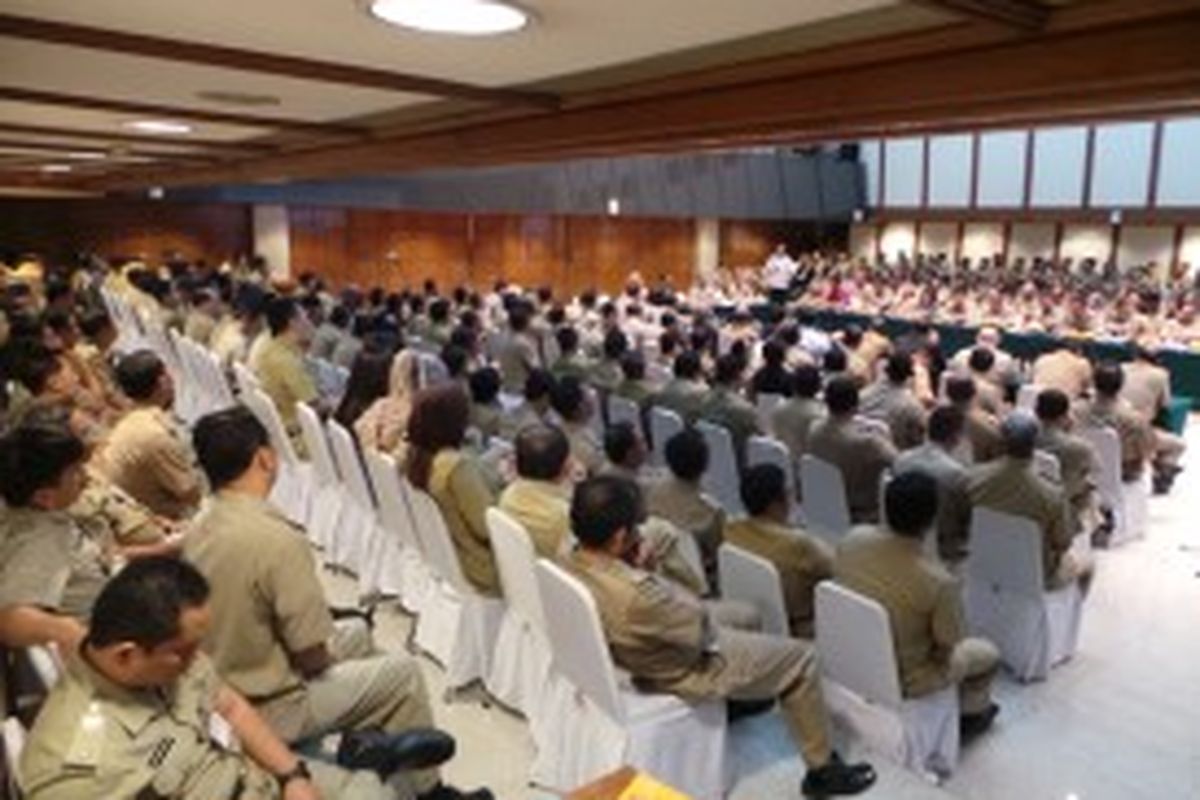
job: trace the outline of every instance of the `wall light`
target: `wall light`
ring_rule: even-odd
[[[194,128],[184,123],[167,120],[147,119],[149,120],[138,120],[125,123],[125,127],[145,133],[164,135],[185,135],[191,133]]]
[[[474,36],[496,35],[518,31],[526,26],[531,20],[530,14],[517,6],[498,0],[370,0],[369,12],[378,19],[387,23],[425,32]]]
[[[621,204],[619,198],[615,197],[610,197],[607,201],[607,213],[611,216],[618,216],[621,212]]]
[[[68,173],[72,171],[72,167],[70,165],[62,164],[47,164],[40,167],[42,173],[57,174]]]
[[[1122,224],[1123,218],[1123,212],[1119,209],[1115,209],[1110,212],[1109,219],[1111,226],[1118,226]]]
[[[150,199],[157,200],[163,199],[165,195],[165,190],[159,186],[154,186],[147,189],[147,194]]]

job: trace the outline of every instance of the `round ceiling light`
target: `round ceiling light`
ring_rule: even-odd
[[[148,119],[150,120],[138,120],[125,123],[125,127],[145,133],[165,135],[179,135],[191,133],[192,127],[184,123],[166,120]]]
[[[373,16],[387,23],[426,32],[475,36],[497,35],[517,31],[525,27],[530,21],[529,13],[511,4],[497,0],[371,0],[369,8]]]
[[[65,164],[46,164],[41,167],[41,171],[44,173],[58,174],[63,173],[68,173],[72,171],[72,167]]]

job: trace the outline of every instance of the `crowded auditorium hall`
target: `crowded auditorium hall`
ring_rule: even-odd
[[[1184,800],[1200,798],[1200,466],[1200,56],[1200,5],[1193,0],[750,0],[741,3],[611,0],[213,0],[197,5],[149,0],[0,0],[0,800]]]

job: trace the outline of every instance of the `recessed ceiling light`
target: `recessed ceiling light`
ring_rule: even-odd
[[[528,24],[531,18],[529,13],[516,6],[500,0],[371,0],[369,8],[373,16],[388,23],[426,32],[478,36],[503,34],[520,30]]]
[[[41,167],[41,171],[44,173],[68,173],[72,171],[72,167],[70,165],[62,164],[46,164]]]
[[[75,152],[69,152],[65,154],[68,159],[80,161],[88,161],[103,160],[107,157],[105,153],[94,151],[79,151]]]
[[[170,135],[175,134],[179,135],[191,133],[193,129],[190,125],[178,122],[166,120],[137,120],[125,124],[126,127],[145,133]]]

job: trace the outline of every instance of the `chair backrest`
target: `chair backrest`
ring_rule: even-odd
[[[834,543],[839,540],[850,530],[851,522],[843,477],[838,467],[810,454],[804,454],[801,458],[800,465],[805,517],[811,531]]]
[[[749,551],[727,542],[718,548],[718,565],[722,596],[726,599],[740,600],[754,605],[761,614],[764,633],[789,637],[789,624],[779,571],[771,561]]]
[[[243,401],[250,409],[266,428],[272,446],[283,460],[289,464],[294,464],[299,460],[291,441],[287,434],[277,409],[270,397],[260,390],[254,389],[243,396]]]
[[[633,400],[610,392],[608,399],[608,421],[609,427],[624,422],[629,422],[640,435],[644,433],[638,404]]]
[[[708,467],[702,478],[701,484],[704,491],[715,498],[730,516],[740,516],[745,514],[740,495],[740,477],[735,447],[731,432],[723,426],[703,420],[696,423],[697,430],[702,434],[708,446],[710,456]]]
[[[396,462],[391,456],[369,448],[363,455],[378,504],[378,513],[384,528],[396,534],[404,546],[415,548],[417,552],[421,552],[417,538],[413,519]]]
[[[675,435],[684,430],[684,423],[679,414],[670,409],[656,406],[650,409],[650,432],[651,436],[653,461],[656,466],[666,466],[665,451],[667,442]]]
[[[875,436],[891,441],[892,436],[891,429],[887,423],[880,419],[863,415],[857,415],[855,418],[855,424],[869,433]]]
[[[763,464],[774,464],[782,469],[790,482],[794,485],[795,470],[794,465],[786,445],[772,437],[755,435],[748,439],[746,445],[746,463],[748,467]]]
[[[869,702],[899,710],[902,702],[898,668],[889,618],[883,606],[877,602],[830,580],[818,584],[815,591],[816,647],[824,676]]]
[[[486,521],[505,598],[510,607],[543,633],[547,630],[544,610],[538,588],[536,570],[536,554],[529,536],[524,526],[499,508],[493,507],[486,512]]]
[[[365,510],[372,511],[375,506],[374,497],[355,442],[347,430],[337,421],[331,418],[327,422],[328,433],[333,457],[347,489],[353,499]]]
[[[702,595],[707,595],[711,589],[699,545],[695,537],[691,533],[681,530],[676,540],[679,555],[699,580],[703,588]]]
[[[1102,503],[1109,508],[1120,508],[1122,493],[1120,440],[1114,428],[1088,425],[1079,427],[1079,435],[1093,446],[1098,460],[1097,489]]]
[[[787,399],[783,396],[778,394],[768,393],[759,393],[756,398],[756,409],[759,417],[760,427],[765,431],[772,431],[771,420],[775,409]]]
[[[978,589],[986,588],[1011,594],[1039,598],[1043,595],[1043,573],[1041,533],[1034,521],[986,508],[979,507],[973,510],[970,531],[970,551],[966,568],[968,584]]]
[[[414,521],[414,529],[428,565],[440,578],[461,591],[468,593],[474,592],[464,577],[458,555],[440,508],[431,495],[405,481],[403,485],[407,494]]]
[[[22,781],[20,766],[20,760],[27,741],[28,734],[24,726],[18,718],[10,716],[5,718],[3,722],[2,734],[4,750],[5,769],[8,786],[0,787],[6,790],[6,795],[16,800],[21,797],[20,788]]]
[[[579,581],[561,568],[544,559],[539,559],[536,565],[537,583],[543,607],[555,611],[546,618],[548,636],[554,664],[558,672],[615,721],[622,722],[624,718],[612,657],[606,642],[595,601],[588,589]]]
[[[1032,384],[1024,384],[1019,387],[1016,402],[1016,408],[1023,410],[1027,410],[1032,411],[1035,407],[1037,395],[1041,392],[1043,387]]]
[[[305,403],[296,403],[296,414],[310,459],[314,465],[314,471],[320,486],[333,486],[341,482],[324,428],[316,411]]]
[[[1034,453],[1034,459],[1035,473],[1055,483],[1061,483],[1061,465],[1057,456],[1045,450],[1040,449],[1036,449]]]
[[[235,361],[233,364],[233,371],[236,385],[240,394],[243,396],[250,394],[252,390],[260,388],[259,382],[257,378],[249,368],[243,363]]]

